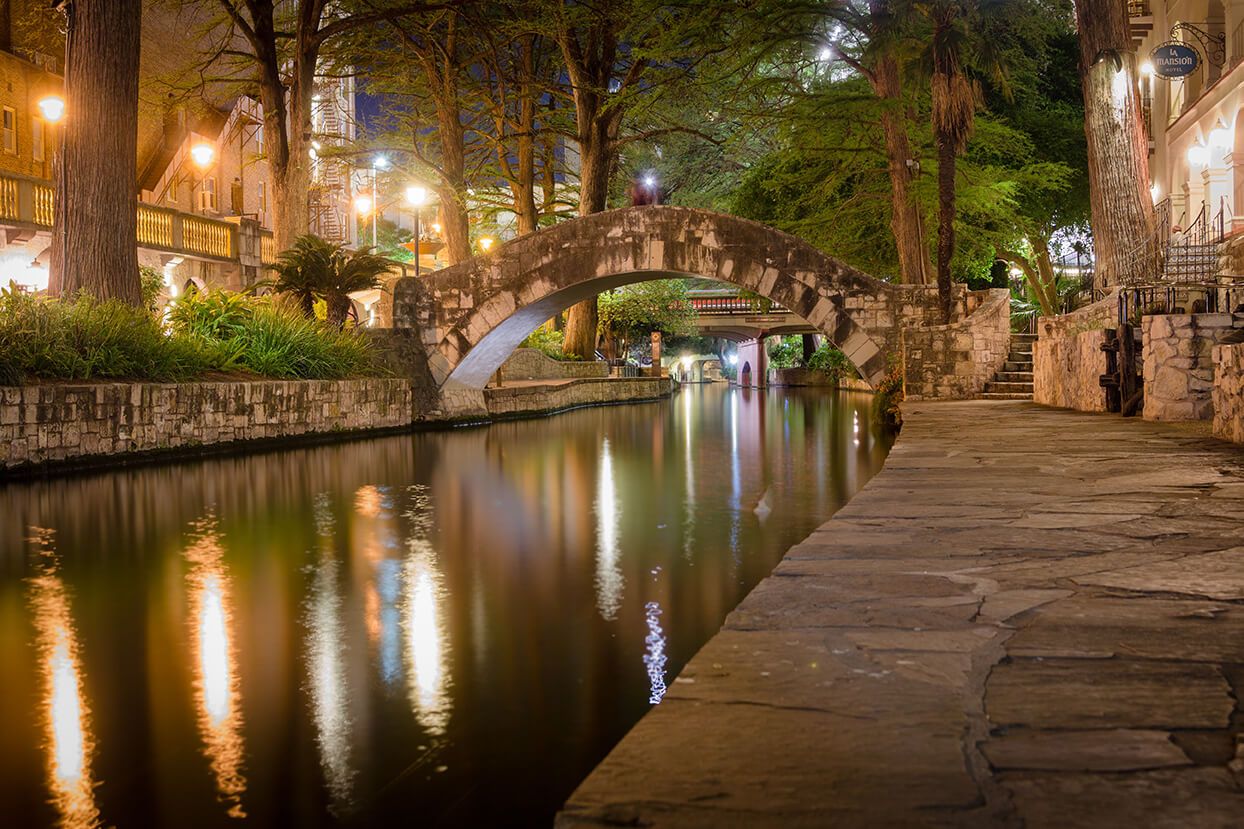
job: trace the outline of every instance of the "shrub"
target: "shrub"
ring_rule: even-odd
[[[220,290],[205,292],[189,291],[174,303],[168,316],[173,332],[193,339],[224,368],[244,370],[271,377],[306,379],[331,379],[377,373],[377,363],[371,343],[362,332],[339,328],[302,315],[298,309],[260,297]]]
[[[825,343],[818,348],[807,362],[808,369],[825,373],[836,384],[844,378],[855,374],[855,367],[841,350]]]
[[[60,379],[126,378],[165,381],[183,380],[214,368],[212,355],[199,349],[189,337],[166,335],[157,319],[145,310],[114,301],[97,301],[85,295],[69,301],[34,297],[15,290],[0,290],[0,354],[4,355],[1,374],[6,382],[15,383],[30,377]]]
[[[379,373],[372,345],[364,334],[340,330],[302,317],[297,311],[263,299],[223,291],[187,292],[169,309],[170,329],[166,331],[158,318],[143,309],[112,301],[99,301],[84,295],[69,301],[33,296],[14,290],[0,290],[0,385],[16,385],[33,378],[79,380],[108,378],[168,382],[188,380],[211,371],[246,371],[271,377],[306,379],[330,379]]]
[[[542,326],[534,331],[521,343],[520,347],[537,349],[550,358],[561,361],[577,361],[581,359],[578,355],[564,352],[563,348],[565,332],[546,328]]]
[[[803,351],[802,340],[799,335],[782,337],[777,343],[769,347],[769,366],[773,368],[790,368],[802,365],[803,361]]]

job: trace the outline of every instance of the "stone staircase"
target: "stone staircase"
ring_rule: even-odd
[[[1002,370],[997,372],[994,379],[986,383],[982,398],[998,400],[1033,400],[1033,344],[1038,336],[1034,334],[1012,334],[1010,352]]]

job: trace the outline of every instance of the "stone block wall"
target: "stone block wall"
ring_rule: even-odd
[[[518,348],[503,364],[497,373],[493,375],[490,385],[495,385],[497,381],[559,379],[596,378],[607,377],[609,373],[608,363],[597,361],[558,361],[533,348]]]
[[[1107,356],[1101,349],[1107,338],[1104,328],[1073,333],[1067,332],[1048,338],[1043,336],[1033,344],[1033,365],[1034,401],[1041,404],[1087,412],[1106,412],[1106,394],[1100,382],[1101,375],[1105,373]]]
[[[237,383],[131,384],[63,384],[0,388],[0,470],[130,453],[187,448],[249,440],[282,438],[305,434],[402,427],[412,423],[411,385],[404,379],[370,378],[338,381],[264,381]]]
[[[1150,315],[1142,318],[1144,389],[1144,415],[1145,420],[1166,421],[1212,420],[1214,412],[1213,392],[1215,372],[1213,348],[1239,329],[1244,328],[1244,314],[1181,314],[1177,315]]]
[[[1244,444],[1244,344],[1215,346],[1212,353],[1215,369],[1214,384],[1212,392],[1213,410],[1213,434],[1220,438]]]
[[[905,396],[911,400],[934,399],[968,399],[978,396],[1004,363],[1010,350],[1010,298],[1008,289],[993,289],[973,301],[979,304],[975,311],[960,321],[951,324],[909,329],[904,332],[905,360]]]
[[[1041,318],[1038,324],[1038,338],[1033,347],[1034,401],[1040,404],[1089,412],[1104,412],[1106,408],[1106,394],[1100,383],[1100,376],[1106,372],[1107,358],[1101,347],[1105,340],[1105,329],[1114,327],[1117,321],[1118,293],[1114,292],[1103,299],[1070,314]]]
[[[638,377],[605,379],[587,378],[556,385],[486,388],[483,393],[489,415],[494,418],[518,417],[535,414],[550,413],[581,406],[598,405],[659,399],[671,394],[674,384],[669,378]]]

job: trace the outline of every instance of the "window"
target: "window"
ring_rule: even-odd
[[[266,216],[267,203],[266,194],[266,182],[262,180],[257,183],[257,188],[258,204],[257,208],[260,223],[263,224]]]
[[[255,133],[256,149],[256,153],[261,156],[264,152],[264,128],[261,123],[257,128]]]
[[[202,188],[199,195],[199,209],[205,211],[214,211],[217,209],[216,190],[216,181],[215,177],[205,177],[202,184]]]
[[[34,118],[32,121],[32,150],[33,160],[37,162],[43,162],[45,159],[45,122],[39,118]]]
[[[4,107],[0,124],[0,134],[2,134],[3,144],[3,152],[10,154],[16,154],[17,150],[16,123],[16,113],[14,109],[9,107]]]

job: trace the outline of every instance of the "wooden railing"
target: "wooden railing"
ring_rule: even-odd
[[[214,259],[235,261],[239,260],[238,226],[235,222],[215,219],[139,202],[137,209],[137,241],[140,247]],[[48,181],[7,173],[0,173],[0,222],[49,229],[54,225],[54,190]],[[260,247],[262,264],[270,264],[276,260],[275,242],[270,231],[261,231]]]

